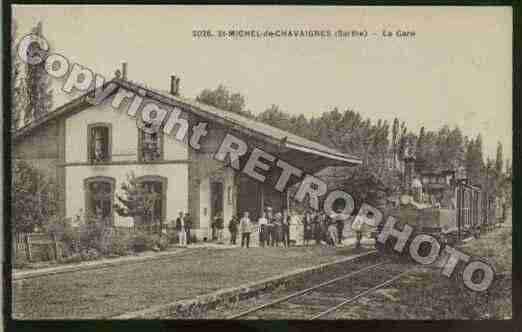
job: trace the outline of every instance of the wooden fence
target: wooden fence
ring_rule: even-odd
[[[30,262],[37,261],[56,260],[60,255],[60,245],[55,236],[44,233],[15,233],[13,237],[13,252],[15,260],[18,259],[23,258]]]

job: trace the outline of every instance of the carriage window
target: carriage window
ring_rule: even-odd
[[[105,162],[110,161],[111,157],[111,145],[110,147],[111,134],[110,125],[106,124],[100,124],[98,125],[91,125],[88,127],[89,137],[89,161],[94,163],[99,162]]]
[[[93,217],[95,221],[99,222],[107,226],[113,226],[113,210],[114,184],[114,180],[109,178],[95,178],[86,180],[86,211]]]
[[[161,134],[157,132],[153,133],[149,133],[140,129],[139,151],[139,155],[140,161],[145,161],[143,162],[150,161],[161,160],[162,156],[162,139]]]

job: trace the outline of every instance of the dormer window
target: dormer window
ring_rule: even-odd
[[[110,124],[93,124],[88,126],[89,145],[88,152],[88,156],[89,162],[94,163],[107,162],[111,160],[111,128]]]
[[[139,157],[140,161],[144,162],[162,160],[162,136],[160,132],[154,132],[150,133],[146,131],[140,130],[139,149]]]

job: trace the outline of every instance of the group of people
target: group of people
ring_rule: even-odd
[[[230,233],[230,244],[235,245],[239,234],[241,238],[241,247],[249,248],[252,240],[258,240],[261,247],[289,247],[291,243],[291,234],[290,230],[292,225],[302,225],[303,232],[302,237],[304,245],[309,245],[311,240],[318,244],[324,242],[333,247],[342,244],[345,225],[350,224],[352,230],[356,236],[356,248],[360,247],[363,235],[368,230],[367,225],[372,225],[374,238],[382,229],[383,223],[374,226],[374,212],[370,210],[366,211],[361,211],[356,215],[343,214],[339,208],[329,214],[322,211],[307,210],[302,218],[298,218],[296,214],[286,209],[275,213],[271,207],[267,207],[258,220],[252,220],[248,211],[243,212],[241,219],[235,214],[227,225]],[[190,234],[192,226],[192,219],[189,213],[180,212],[175,222],[175,228],[180,246],[190,244]],[[212,240],[223,241],[224,219],[222,213],[218,213],[213,219],[211,224],[212,230]],[[252,234],[260,238],[253,239]]]
[[[346,215],[337,210],[329,215],[323,211],[317,212],[310,210],[306,211],[303,219],[304,233],[304,244],[308,245],[311,240],[315,240],[316,244],[324,242],[331,246],[334,246],[342,244],[343,236],[343,231],[346,223],[351,217],[350,215]]]
[[[231,235],[230,244],[236,244],[237,236],[241,232],[241,247],[250,247],[252,233],[259,233],[259,242],[260,246],[286,247],[290,247],[290,225],[297,222],[295,215],[286,209],[281,212],[274,213],[272,207],[268,207],[261,214],[260,218],[256,221],[252,220],[248,211],[243,212],[243,217],[233,216],[229,223],[229,230]]]
[[[191,215],[187,212],[188,213],[179,212],[179,216],[175,221],[174,226],[178,239],[178,244],[181,246],[185,246],[191,242],[191,229],[193,225]]]
[[[252,233],[259,233],[259,243],[261,247],[289,247],[291,243],[290,231],[291,225],[298,224],[302,224],[303,228],[303,241],[306,246],[314,239],[317,244],[324,242],[331,246],[336,246],[342,244],[344,227],[347,222],[353,221],[354,216],[343,214],[339,211],[334,212],[329,215],[323,212],[306,211],[301,221],[294,213],[286,209],[281,212],[274,213],[272,207],[268,207],[262,213],[260,218],[256,221],[251,220],[249,212],[245,212],[241,218],[237,216],[232,217],[229,224],[229,230],[231,235],[230,244],[236,244],[238,233],[241,233],[241,246],[249,247]],[[356,230],[358,240],[357,242],[359,247],[362,236],[362,226],[360,230]]]

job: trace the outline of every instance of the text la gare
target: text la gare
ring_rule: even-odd
[[[401,30],[400,29],[395,31],[385,30],[382,31],[382,36],[385,37],[415,37],[416,34],[415,31],[411,31]]]

